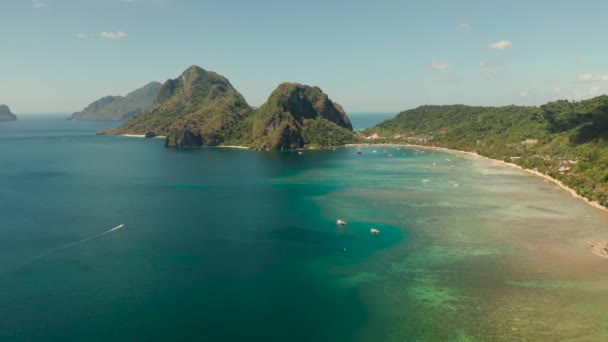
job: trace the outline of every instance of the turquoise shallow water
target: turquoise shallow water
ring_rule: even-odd
[[[164,148],[162,140],[93,135],[95,131],[117,123],[65,121],[57,117],[28,117],[0,128],[0,339],[21,340],[348,340],[548,340],[581,335],[580,329],[592,325],[594,334],[604,334],[608,321],[603,313],[608,306],[601,282],[606,280],[605,261],[584,252],[584,241],[605,237],[607,217],[538,178],[487,161],[436,152],[392,147],[366,147],[359,156],[354,148],[297,152],[261,152],[216,148],[178,150]],[[337,217],[349,222],[345,228],[335,226]],[[380,229],[380,236],[369,235],[370,228]],[[107,232],[123,223],[124,228]]]

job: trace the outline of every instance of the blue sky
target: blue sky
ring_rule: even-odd
[[[0,103],[6,103],[17,113],[73,112],[104,95],[123,95],[153,80],[162,81],[176,77],[189,66],[195,64],[226,76],[253,106],[260,106],[279,83],[289,81],[319,86],[350,112],[396,112],[425,104],[463,103],[472,105],[539,104],[559,98],[582,99],[608,92],[608,1],[517,0],[507,1],[405,1],[311,0],[305,1],[107,0],[2,0],[0,4]]]

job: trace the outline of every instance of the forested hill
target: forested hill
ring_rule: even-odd
[[[336,146],[356,141],[351,122],[343,108],[338,104],[333,102],[320,88],[294,83],[281,83],[261,107],[255,110],[248,105],[244,98],[225,77],[194,65],[187,69],[178,78],[165,82],[151,107],[146,111],[120,127],[101,132],[97,134],[139,134],[149,136],[166,135],[166,146],[189,147],[227,145],[239,145],[261,150],[284,150],[304,148]]]
[[[363,132],[371,142],[402,142],[478,152],[481,155],[514,163],[530,169],[536,169],[561,181],[573,188],[582,196],[608,207],[608,96],[604,96],[578,102],[563,100],[548,103],[539,107],[508,106],[500,107],[476,107],[461,105],[437,106],[425,106],[402,112],[395,117]]]

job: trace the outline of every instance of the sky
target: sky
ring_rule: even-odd
[[[252,106],[260,106],[281,82],[289,81],[318,86],[349,112],[377,112],[394,113],[426,104],[516,105],[538,105],[557,99],[579,100],[608,93],[608,1],[602,0],[512,0],[508,1],[424,0],[413,1],[257,0],[0,0],[0,104],[5,103],[16,113],[71,113],[106,95],[123,95],[150,82],[176,78],[192,64],[226,76]]]

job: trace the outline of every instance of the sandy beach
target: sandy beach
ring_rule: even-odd
[[[145,135],[126,134],[122,134],[121,136],[128,137],[141,138],[145,138]],[[162,139],[166,138],[166,136],[164,136],[158,135],[160,136],[156,136],[153,138],[157,138]]]
[[[243,149],[248,149],[250,148],[245,146],[231,145],[222,145],[218,146],[213,146],[215,147],[222,148],[226,148]]]
[[[405,147],[409,147],[432,150],[442,151],[442,152],[466,155],[478,158],[482,158],[497,163],[516,168],[543,178],[555,184],[572,195],[572,196],[585,202],[595,208],[608,212],[608,208],[604,207],[599,203],[588,199],[580,195],[573,189],[569,187],[562,182],[548,175],[542,173],[538,171],[524,168],[516,164],[494,159],[480,155],[474,152],[450,149],[442,147],[438,147],[412,144],[369,144],[364,143],[360,144],[349,144],[344,146],[350,147],[371,146],[382,146]]]

